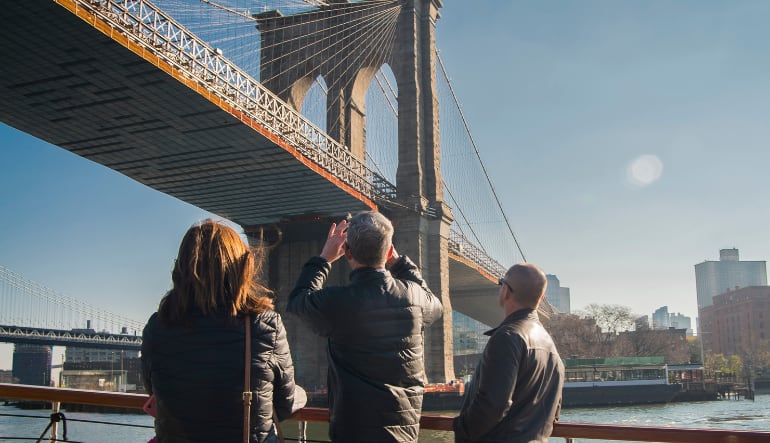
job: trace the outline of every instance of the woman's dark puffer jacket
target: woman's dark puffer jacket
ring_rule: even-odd
[[[156,431],[158,443],[231,442],[242,442],[245,332],[243,319],[229,319],[223,311],[211,318],[194,312],[190,327],[172,327],[162,324],[156,312],[151,316],[143,331],[142,358],[142,370],[146,389],[155,396],[157,412]],[[251,413],[251,442],[276,442],[272,416],[274,406],[280,421],[289,416],[293,407],[301,407],[305,403],[294,405],[295,395],[294,370],[284,327],[280,315],[273,311],[267,311],[252,317],[252,345],[251,378],[253,397]],[[300,387],[299,391],[300,403],[306,399]]]

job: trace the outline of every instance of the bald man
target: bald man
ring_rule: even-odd
[[[499,304],[507,316],[498,327],[486,333],[490,338],[470,383],[467,387],[462,409],[453,422],[456,443],[477,442],[547,442],[560,411],[564,369],[562,361],[550,336],[539,321],[537,310],[544,297],[546,286],[546,276],[536,265],[525,263],[515,265],[508,270],[504,277],[499,279]]]

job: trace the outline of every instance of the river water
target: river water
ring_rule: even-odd
[[[561,421],[572,422],[614,424],[634,426],[659,426],[754,430],[770,430],[770,395],[758,395],[755,400],[725,400],[706,402],[675,403],[660,405],[567,409],[563,411]],[[151,417],[144,415],[65,412],[68,422],[67,427],[69,440],[87,443],[145,443],[153,434]],[[48,423],[46,412],[39,410],[20,410],[11,406],[0,405],[0,442],[20,442],[39,437]],[[452,433],[424,430],[419,441],[429,443],[453,443]],[[325,425],[310,423],[308,437],[314,440],[327,440]],[[288,438],[297,434],[295,422],[288,422],[283,425]],[[111,425],[92,422],[123,423],[133,427]],[[562,438],[551,438],[551,442],[564,442]],[[575,440],[594,443],[598,440]],[[452,411],[440,415],[455,415]],[[18,417],[24,415],[32,417]]]

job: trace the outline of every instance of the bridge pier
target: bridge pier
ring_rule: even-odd
[[[436,88],[435,25],[442,4],[440,0],[404,0],[399,17],[394,48],[389,60],[398,85],[398,165],[396,183],[398,200],[404,205],[400,209],[393,208],[399,250],[415,260],[434,294],[441,298],[444,308],[443,320],[426,331],[426,371],[430,382],[445,382],[455,378],[453,355],[452,309],[450,300],[448,243],[450,227],[453,217],[448,205],[443,200],[443,182],[440,169],[439,108]]]
[[[327,383],[327,370],[326,339],[318,336],[303,322],[291,315],[287,315],[286,310],[289,294],[293,288],[304,264],[311,257],[319,254],[322,249],[331,223],[339,220],[342,216],[335,219],[314,217],[301,220],[285,221],[276,225],[243,227],[252,246],[259,246],[264,243],[269,248],[263,278],[268,287],[275,291],[275,310],[282,315],[291,349],[297,383],[308,389],[316,389]],[[334,264],[327,280],[327,285],[343,285],[347,283],[350,269],[345,260],[339,260]]]
[[[447,254],[449,230],[451,219],[451,214],[446,207],[446,212],[430,212],[430,216],[407,209],[388,210],[383,212],[394,221],[395,227],[394,243],[399,253],[407,255],[419,266],[426,281],[434,294],[441,299],[443,307],[443,317],[425,331],[425,368],[429,382],[441,383],[454,379],[452,307],[450,299],[449,278],[449,259]]]
[[[440,170],[439,113],[436,85],[435,24],[442,6],[441,0],[401,0],[398,5],[369,2],[336,2],[307,13],[284,17],[275,10],[257,15],[262,44],[260,75],[262,83],[299,110],[314,79],[321,75],[328,85],[327,108],[327,132],[350,149],[355,156],[365,162],[365,99],[368,86],[378,69],[386,63],[391,66],[398,88],[398,137],[397,204],[380,208],[395,224],[395,244],[399,252],[410,256],[421,269],[428,284],[444,305],[444,318],[425,332],[426,373],[430,382],[445,382],[455,378],[453,364],[452,311],[449,293],[448,238],[453,215],[443,199],[443,183]],[[315,224],[290,223],[282,225],[285,240],[271,254],[268,282],[279,292],[283,304],[304,261],[321,250],[328,223],[322,223],[319,233]],[[296,347],[298,378],[303,382],[308,373],[326,369],[325,357],[318,352],[324,348],[302,325],[293,325],[288,318],[291,345]],[[336,275],[329,279],[329,284],[346,284],[348,271],[335,266]],[[352,45],[356,38],[365,42],[370,38],[386,39],[379,44]],[[327,37],[332,34],[336,35],[332,42]]]
[[[275,293],[275,308],[283,317],[295,365],[295,376],[299,384],[311,389],[325,385],[328,365],[326,351],[326,340],[316,335],[305,323],[286,313],[288,297],[305,262],[322,250],[330,223],[341,220],[342,215],[335,217],[313,217],[300,220],[285,221],[277,225],[244,227],[250,244],[254,246],[267,245],[266,265],[262,279]],[[423,214],[410,209],[383,210],[395,223],[395,235],[394,242],[400,253],[408,255],[421,267],[422,273],[435,295],[441,298],[444,308],[443,318],[425,331],[425,346],[426,374],[430,382],[444,382],[455,378],[453,363],[452,328],[452,310],[449,294],[449,261],[447,253],[439,254],[434,251],[447,251],[447,247],[451,214],[446,207],[443,212],[429,211]],[[348,285],[351,270],[344,259],[334,263],[326,285]]]

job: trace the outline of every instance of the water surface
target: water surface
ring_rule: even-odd
[[[567,409],[563,411],[561,421],[568,422],[596,423],[635,426],[658,426],[770,431],[770,395],[756,396],[756,401],[744,400],[727,400],[704,402],[675,403],[658,405]],[[63,411],[68,419],[68,439],[88,443],[143,443],[153,436],[151,417],[145,415],[88,413]],[[47,412],[40,410],[21,410],[11,406],[0,405],[0,441],[20,442],[39,437],[48,423]],[[446,432],[423,430],[420,437],[420,442],[433,443],[453,443],[453,434]],[[308,430],[308,438],[317,441],[328,441],[326,425],[311,423]],[[284,429],[287,437],[296,436],[297,422],[285,422]],[[102,422],[128,424],[134,427],[118,426],[92,422]],[[601,441],[579,439],[574,442],[597,443]],[[563,442],[562,438],[551,438],[552,443]],[[432,413],[453,416],[456,412],[450,412]],[[8,437],[19,437],[27,440],[13,439]],[[91,422],[74,421],[87,419]],[[23,415],[32,417],[17,417]]]

